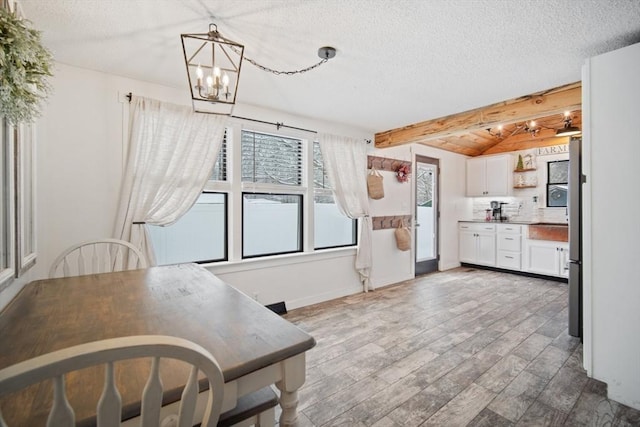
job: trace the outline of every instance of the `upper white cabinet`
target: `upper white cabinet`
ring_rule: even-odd
[[[466,165],[466,195],[471,197],[494,196],[506,196],[510,195],[512,184],[512,160],[510,155],[499,155],[493,156],[479,157],[468,159]]]

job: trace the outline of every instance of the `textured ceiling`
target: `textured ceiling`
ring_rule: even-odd
[[[259,70],[246,62],[243,66],[238,95],[238,102],[351,125],[374,133],[483,106],[580,80],[582,66],[586,58],[640,41],[640,0],[504,0],[179,0],[20,0],[25,14],[43,34],[44,41],[59,62],[185,89],[187,84],[180,42],[180,33],[206,32],[209,22],[215,22],[223,35],[245,45],[245,55],[269,67],[286,70],[303,68],[318,61],[317,48],[328,45],[337,48],[337,57],[319,68],[303,75],[277,76]]]

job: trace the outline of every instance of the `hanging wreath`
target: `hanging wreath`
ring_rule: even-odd
[[[14,125],[23,122],[32,122],[39,114],[40,104],[47,96],[51,89],[46,78],[52,75],[51,70],[52,57],[50,52],[42,46],[39,32],[27,26],[28,21],[22,19],[7,9],[0,7],[0,116],[5,116],[10,123]]]
[[[411,172],[409,164],[404,164],[400,166],[399,166],[397,170],[396,171],[396,176],[398,181],[401,182],[407,182],[409,178],[410,172]]]

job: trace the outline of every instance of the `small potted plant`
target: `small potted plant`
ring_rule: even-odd
[[[4,116],[11,124],[17,124],[23,122],[32,122],[40,113],[41,104],[50,92],[51,88],[46,79],[51,76],[52,55],[41,43],[39,32],[29,27],[29,22],[7,9],[0,7],[0,116]]]

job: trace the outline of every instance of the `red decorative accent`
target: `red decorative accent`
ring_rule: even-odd
[[[396,171],[396,176],[398,181],[401,182],[406,182],[408,181],[411,170],[410,165],[408,164],[404,164],[400,166],[399,166],[397,170]]]

